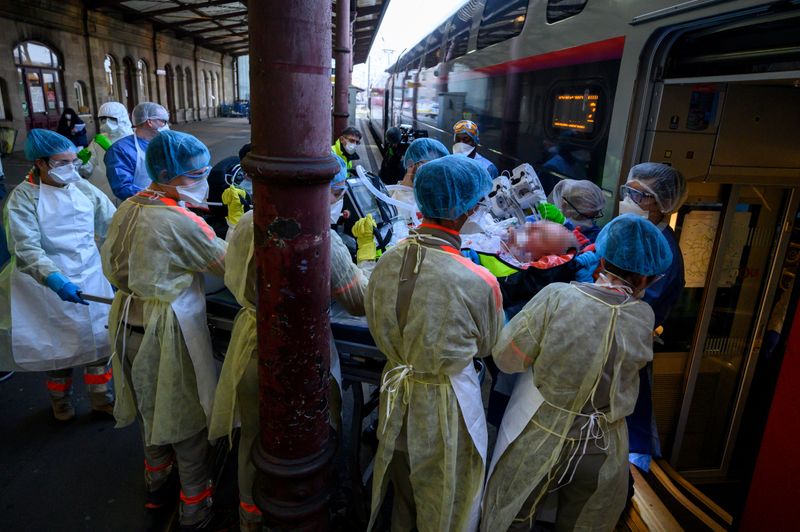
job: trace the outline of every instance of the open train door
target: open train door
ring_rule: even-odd
[[[792,288],[797,269],[800,232],[796,228],[800,195],[800,132],[795,117],[800,116],[800,9],[784,3],[698,20],[659,32],[639,81],[640,115],[633,118],[639,129],[628,150],[630,163],[653,161],[674,165],[688,178],[688,201],[669,221],[676,232],[686,266],[686,287],[664,326],[663,345],[655,345],[653,396],[663,454],[675,469],[735,513],[741,512],[770,402],[774,393],[781,355],[771,339],[787,333],[782,325],[787,310],[797,307],[797,291]]]

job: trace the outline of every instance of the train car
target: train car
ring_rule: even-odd
[[[654,401],[664,457],[690,481],[746,488],[780,364],[773,338],[788,335],[783,323],[798,303],[794,280],[798,268],[800,164],[800,2],[724,1],[472,0],[397,61],[380,91],[382,107],[372,107],[372,126],[379,137],[390,125],[409,124],[450,145],[454,122],[467,118],[480,126],[481,153],[504,171],[529,161],[548,189],[562,178],[589,179],[608,192],[607,218],[615,214],[618,191],[632,165],[648,160],[674,165],[689,179],[689,201],[669,221],[678,236],[686,267],[686,287],[666,324],[654,360]]]

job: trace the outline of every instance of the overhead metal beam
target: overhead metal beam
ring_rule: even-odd
[[[241,11],[233,12],[225,14],[212,16],[205,16],[201,19],[199,18],[168,23],[160,23],[155,21],[156,24],[160,24],[162,29],[170,29],[181,26],[210,22],[212,23],[216,21],[245,16],[249,13],[246,9]],[[191,29],[187,29],[183,31],[191,32]],[[191,9],[187,9],[188,12]]]
[[[227,34],[205,38],[203,38],[203,42],[211,42],[219,40],[228,39],[234,37],[244,37],[249,38],[249,32],[231,32]]]
[[[230,4],[240,3],[240,0],[216,0],[208,1],[196,4],[181,4],[175,0],[171,0],[176,3],[179,3],[179,6],[148,11],[143,11],[138,15],[131,17],[134,20],[142,20],[150,17],[166,15],[176,13],[183,11],[198,9]]]
[[[238,23],[228,25],[210,28],[206,28],[198,30],[191,30],[193,35],[199,35],[203,34],[216,32],[224,30],[231,30],[241,28],[247,28],[247,22],[236,22]]]

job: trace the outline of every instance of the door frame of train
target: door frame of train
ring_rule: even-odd
[[[636,17],[629,22],[634,29],[626,37],[626,49],[623,57],[615,101],[604,173],[603,188],[617,192],[631,166],[647,160],[646,132],[650,121],[658,118],[658,106],[663,86],[673,80],[662,79],[663,67],[676,41],[688,31],[718,26],[768,11],[771,4],[735,8],[743,2],[734,2],[729,11],[707,17],[682,20],[673,16],[678,13],[662,10]],[[782,262],[788,246],[792,220],[800,202],[800,191],[795,183],[788,182],[781,185],[792,189],[781,218],[781,226],[776,252],[769,263],[769,271],[762,297],[755,314],[753,338],[743,360],[743,368],[732,409],[733,414],[726,431],[724,448],[719,468],[698,469],[681,472],[689,480],[719,480],[727,475],[740,426],[742,414],[751,384],[768,315],[768,304],[775,296]],[[682,446],[694,393],[716,293],[715,287],[719,278],[722,258],[717,251],[724,248],[730,237],[727,230],[736,202],[730,201],[722,221],[721,237],[715,242],[707,281],[688,355],[679,411],[669,461],[676,469]],[[758,76],[751,75],[699,77],[679,80],[686,83],[734,82],[796,77],[796,72],[786,71]],[[642,47],[633,48],[641,35],[635,30],[653,28]],[[741,184],[731,180],[729,198],[737,198]],[[691,3],[700,8],[721,3],[712,1]],[[615,135],[623,119],[627,120],[624,135]],[[623,153],[621,164],[617,165],[613,153]],[[627,81],[630,91],[626,91],[623,85],[626,73],[630,76]],[[621,109],[628,109],[628,116],[624,118]],[[630,69],[635,59],[636,69]],[[781,17],[777,14],[764,18]],[[623,143],[623,148],[618,150],[619,143]]]

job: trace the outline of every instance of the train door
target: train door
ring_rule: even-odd
[[[754,56],[745,49],[735,51],[739,64],[720,64],[698,65],[714,55],[698,44],[705,35],[677,39],[660,78],[652,87],[652,101],[640,159],[675,165],[688,179],[688,200],[670,221],[679,241],[685,266],[686,286],[665,325],[654,359],[654,404],[665,457],[691,481],[723,481],[735,476],[734,456],[742,432],[748,430],[742,424],[751,389],[763,384],[753,381],[759,359],[764,356],[763,338],[786,304],[786,271],[796,259],[787,251],[800,246],[798,232],[793,230],[800,200],[800,131],[791,117],[800,116],[800,90],[795,72],[768,71],[745,63]],[[747,39],[747,30],[740,27],[739,47],[759,45],[758,36],[770,34],[762,26]],[[687,43],[691,43],[705,55],[700,58],[689,57]],[[718,39],[728,36],[723,29],[702,31]],[[768,50],[762,49],[757,61],[768,62]],[[775,32],[787,22],[776,19]],[[725,69],[745,69],[741,74]]]

